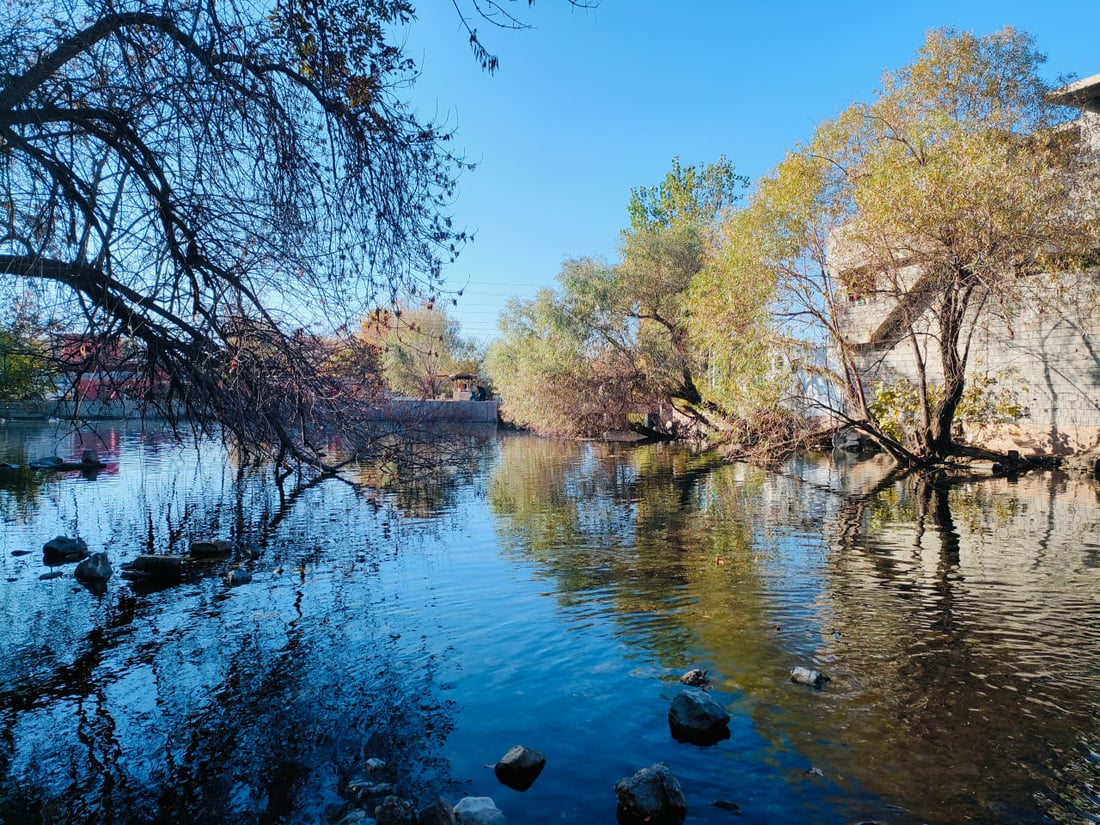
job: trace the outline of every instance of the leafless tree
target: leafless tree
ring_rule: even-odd
[[[441,288],[440,270],[467,238],[447,217],[457,175],[466,165],[449,148],[450,133],[414,114],[403,95],[418,71],[400,45],[415,8],[404,0],[276,0],[274,7],[235,0],[12,0],[0,7],[0,274],[8,296],[31,296],[48,325],[80,335],[95,352],[121,353],[116,342],[125,340],[131,386],[143,387],[141,401],[177,424],[186,420],[207,431],[217,426],[244,450],[322,466],[326,460],[320,432],[337,421],[352,430],[370,400],[373,377],[333,374],[333,355],[367,309],[415,296],[434,296]],[[483,13],[478,4],[455,6],[466,21]]]

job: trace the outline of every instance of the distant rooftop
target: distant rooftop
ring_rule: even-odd
[[[1079,108],[1093,101],[1100,99],[1100,74],[1095,74],[1050,92],[1047,97],[1051,102],[1062,105],[1071,106]]]

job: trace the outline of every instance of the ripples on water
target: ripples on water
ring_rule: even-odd
[[[467,462],[416,484],[382,483],[372,467],[336,481],[277,492],[266,473],[238,473],[219,446],[185,449],[141,432],[106,428],[99,448],[118,466],[93,478],[13,474],[0,478],[0,654],[0,818],[1,822],[327,822],[345,805],[337,790],[371,756],[386,756],[398,771],[404,793],[426,802],[436,793],[492,795],[513,823],[611,822],[616,781],[643,766],[665,760],[685,786],[692,823],[731,821],[715,800],[736,802],[742,822],[1077,822],[1098,820],[1098,508],[1094,484],[1049,475],[940,488],[888,479],[883,465],[800,458],[771,473],[665,448],[617,449],[514,437],[488,439]],[[228,537],[255,580],[230,590],[220,564],[168,591],[142,592],[116,577],[100,597],[65,578],[42,581],[41,544],[56,533],[79,534],[118,565],[141,552],[184,552],[191,538]],[[678,675],[691,666],[710,669],[714,695],[732,712],[731,738],[709,749],[673,742],[665,720]],[[521,794],[500,786],[486,767],[517,742],[544,751],[549,765],[531,790]],[[0,462],[78,450],[81,445],[53,428],[17,428],[0,426]],[[816,667],[833,677],[822,692],[792,684],[786,675],[795,664]]]

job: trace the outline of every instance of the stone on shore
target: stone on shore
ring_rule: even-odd
[[[545,758],[542,753],[518,744],[510,749],[494,767],[494,772],[498,780],[503,784],[517,791],[525,791],[532,785],[545,766]]]
[[[619,822],[629,825],[680,825],[686,817],[687,803],[679,782],[664,763],[657,763],[650,767],[641,769],[631,777],[621,779],[615,786],[618,803]]]
[[[730,714],[709,694],[698,688],[686,688],[672,700],[668,716],[669,726],[673,737],[679,741],[702,745],[711,745],[730,736],[728,725]]]

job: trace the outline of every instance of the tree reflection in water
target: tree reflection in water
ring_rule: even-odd
[[[798,458],[776,472],[726,465],[662,447],[623,449],[546,443],[506,445],[489,491],[504,549],[537,564],[563,605],[585,616],[610,610],[633,649],[657,656],[669,675],[686,666],[709,666],[720,690],[771,744],[775,771],[790,770],[791,754],[805,766],[823,766],[821,781],[842,796],[885,800],[873,812],[892,822],[1065,822],[1100,816],[1097,702],[1100,691],[1089,675],[1100,667],[1100,611],[1094,598],[1096,555],[1079,541],[1100,526],[1094,491],[1086,482],[1053,475],[963,483],[899,473],[880,461],[837,465],[826,459]],[[834,676],[826,692],[807,694],[784,677],[792,664],[811,664]]]
[[[115,579],[102,599],[63,584],[49,593],[32,576],[15,577],[2,596],[5,666],[0,673],[0,823],[317,822],[343,804],[337,790],[370,757],[384,757],[400,778],[399,791],[418,799],[445,781],[446,764],[437,754],[452,725],[452,706],[437,696],[435,655],[417,634],[397,634],[383,617],[389,596],[373,584],[372,566],[389,549],[373,539],[390,515],[364,491],[339,482],[304,483],[296,489],[276,490],[265,470],[236,473],[232,467],[191,457],[168,473],[135,479],[126,502],[103,512],[82,508],[79,528],[95,542],[110,539],[113,563],[141,552],[182,552],[191,537],[229,535],[239,550],[232,563],[251,566],[258,576],[251,586],[229,590],[223,582],[224,565],[198,569],[179,587],[145,593]],[[73,483],[64,479],[37,480],[46,495],[64,501]],[[5,509],[5,521],[18,526],[20,514]]]
[[[409,796],[470,789],[497,796],[512,822],[611,821],[614,780],[663,759],[684,782],[694,823],[729,821],[712,800],[736,802],[743,822],[1034,823],[1097,820],[1100,686],[1099,511],[1094,484],[1051,474],[953,484],[897,474],[879,462],[803,456],[768,471],[662,446],[626,448],[506,436],[408,482],[365,465],[339,480],[277,489],[266,475],[238,474],[218,458],[193,457],[163,472],[125,467],[109,483],[42,479],[25,506],[0,486],[0,573],[12,580],[0,593],[0,629],[6,666],[0,670],[0,820],[6,822],[329,822],[340,784],[370,755],[390,758]],[[143,593],[114,580],[101,598],[63,581],[37,582],[38,567],[11,552],[71,527],[116,559],[152,549],[182,552],[191,537],[230,536],[256,577],[246,588],[228,589],[215,566],[171,590]],[[731,739],[707,749],[674,742],[664,722],[677,677],[690,666],[710,670],[713,693],[732,714]],[[527,735],[548,757],[548,768],[527,795],[501,789],[484,766]],[[792,665],[816,667],[833,678],[821,692],[790,683]]]

